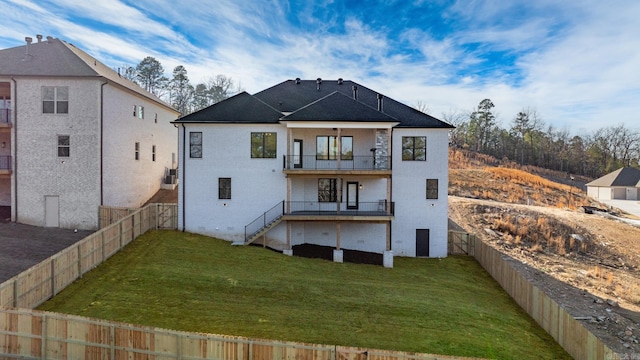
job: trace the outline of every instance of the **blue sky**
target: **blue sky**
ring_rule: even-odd
[[[493,100],[498,120],[508,128],[516,113],[525,108],[534,109],[546,125],[575,134],[590,133],[603,127],[621,124],[637,130],[640,104],[640,1],[543,0],[479,1],[400,0],[374,1],[295,1],[189,0],[184,1],[118,0],[0,0],[0,49],[23,45],[25,36],[52,36],[74,44],[113,68],[138,64],[145,56],[153,56],[161,62],[168,75],[176,65],[185,65],[192,83],[200,82],[221,73],[229,76],[251,94],[288,79],[336,79],[340,77],[355,81],[411,106],[423,105],[431,115],[441,118],[454,113],[469,113],[485,98]]]

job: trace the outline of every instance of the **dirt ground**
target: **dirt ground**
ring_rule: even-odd
[[[583,324],[615,351],[622,354],[640,355],[640,229],[602,213],[587,214],[576,210],[514,204],[449,196],[449,213],[452,229],[460,229],[474,234],[517,261],[511,263],[575,317],[581,319]],[[517,241],[496,229],[496,219],[505,217],[542,219],[553,222],[554,227],[569,228],[576,244],[567,251],[554,251],[552,247],[532,249],[531,243]]]
[[[143,206],[148,204],[155,203],[178,203],[178,189],[177,187],[173,190],[161,189],[148,200]]]

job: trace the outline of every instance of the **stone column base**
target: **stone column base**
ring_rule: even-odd
[[[283,254],[289,256],[293,256],[293,250],[291,249],[287,250],[283,250]]]
[[[334,249],[333,252],[333,261],[339,263],[343,263],[343,251]]]
[[[393,268],[393,252],[391,251],[385,251],[383,254],[383,266],[386,268]]]

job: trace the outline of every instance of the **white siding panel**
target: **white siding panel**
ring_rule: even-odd
[[[186,221],[181,217],[180,225],[188,231],[212,236],[231,241],[239,241],[244,239],[244,226],[286,198],[286,179],[282,171],[282,159],[286,146],[286,130],[280,125],[247,126],[241,125],[186,125],[186,138],[185,154],[186,158],[185,163],[181,168],[180,202],[184,207],[186,214]],[[250,150],[251,132],[277,132],[277,157],[268,159],[251,158]],[[203,156],[199,159],[189,159],[189,134],[193,131],[203,131]],[[232,195],[230,200],[218,200],[218,180],[221,176],[231,178]],[[186,199],[182,193],[182,189],[186,189]]]
[[[45,195],[58,195],[60,202],[60,227],[68,228],[92,229],[97,227],[98,207],[100,203],[99,190],[100,157],[99,124],[100,82],[95,80],[64,80],[58,79],[36,80],[28,80],[20,79],[15,102],[18,108],[16,155],[17,169],[17,190],[18,194],[17,221],[23,223],[39,226],[45,226]],[[41,98],[42,86],[69,86],[69,114],[43,114]],[[70,157],[57,157],[57,135],[70,135]]]
[[[392,249],[395,256],[416,256],[416,229],[430,229],[430,257],[447,257],[448,203],[448,129],[401,129],[394,129],[392,141],[393,165],[392,196],[395,203],[395,218],[392,224]],[[426,136],[427,144],[427,152],[426,161],[402,161],[402,136]],[[438,199],[426,199],[426,179],[438,179]]]

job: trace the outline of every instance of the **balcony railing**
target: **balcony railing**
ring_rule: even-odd
[[[11,121],[11,109],[0,109],[0,123],[10,123]]]
[[[329,215],[352,216],[394,216],[394,202],[389,202],[385,200],[380,200],[376,202],[359,202],[356,204],[349,204],[345,202],[339,203],[340,210],[338,210],[338,203],[332,202],[302,201],[297,201],[285,202],[285,215],[320,215],[324,216]]]
[[[339,162],[337,159],[328,159],[313,155],[298,156],[296,155],[285,155],[283,167],[287,170],[391,170],[391,157],[387,156],[375,156],[371,155],[365,156],[351,156],[347,158],[341,158]]]
[[[12,170],[12,165],[11,156],[0,156],[0,170]]]

